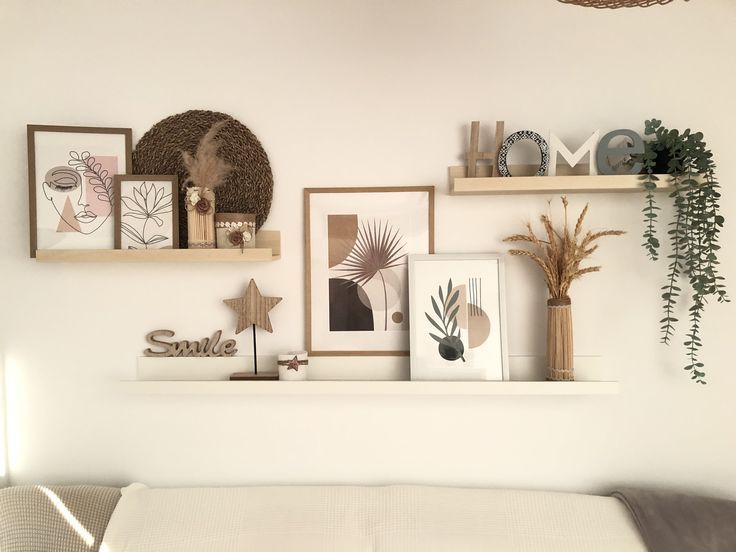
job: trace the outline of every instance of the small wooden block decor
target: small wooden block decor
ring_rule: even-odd
[[[132,133],[130,128],[112,128],[27,125],[30,227],[30,257],[36,257],[36,250],[114,249],[113,199],[114,195],[113,175],[131,172]]]
[[[251,279],[247,288],[243,296],[222,301],[238,314],[236,333],[237,335],[250,326],[257,326],[271,333],[273,332],[269,314],[270,310],[279,303],[283,299],[280,297],[266,297],[262,296],[254,279]]]
[[[178,183],[176,175],[157,176],[153,175],[115,175],[114,180],[115,244],[115,249],[177,249],[179,244],[178,221]]]
[[[306,339],[308,353],[315,356],[340,355],[407,355],[409,347],[409,302],[407,280],[407,255],[414,253],[432,253],[434,246],[434,187],[376,187],[372,188],[327,188],[305,189]]]
[[[197,341],[182,340],[177,342],[161,338],[172,338],[176,333],[171,330],[163,329],[150,332],[146,335],[147,342],[156,349],[150,348],[144,349],[144,356],[151,357],[232,357],[237,352],[235,340],[231,339],[220,342],[222,331],[218,330],[209,338],[205,337]]]

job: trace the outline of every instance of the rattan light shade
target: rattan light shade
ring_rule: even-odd
[[[586,7],[603,8],[611,8],[611,9],[627,7],[647,7],[655,5],[659,5],[668,4],[674,0],[557,0],[566,4],[572,4]]]

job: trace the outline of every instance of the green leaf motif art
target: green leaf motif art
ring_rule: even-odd
[[[439,331],[441,335],[437,335],[433,333],[428,333],[429,337],[438,342],[438,353],[443,359],[451,361],[461,360],[465,362],[461,331],[458,326],[457,317],[459,313],[460,305],[456,305],[460,294],[460,289],[453,291],[452,279],[449,278],[446,295],[443,290],[442,285],[438,286],[439,305],[433,296],[429,296],[436,319],[428,312],[424,313],[430,324]]]

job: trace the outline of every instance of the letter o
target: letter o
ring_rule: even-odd
[[[549,158],[549,146],[542,136],[535,132],[528,130],[522,130],[511,134],[503,143],[499,151],[497,165],[499,174],[503,177],[508,177],[512,176],[509,171],[507,163],[507,156],[510,149],[514,144],[522,140],[531,140],[538,146],[541,156],[541,164],[535,176],[544,176],[548,170]]]

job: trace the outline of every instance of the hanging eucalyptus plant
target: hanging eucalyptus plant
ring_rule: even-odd
[[[666,283],[662,288],[662,304],[664,316],[661,320],[661,342],[670,344],[677,324],[676,307],[683,294],[690,294],[692,303],[688,311],[689,329],[684,342],[687,352],[687,363],[684,368],[697,383],[705,384],[704,364],[699,358],[702,342],[700,334],[702,314],[709,298],[715,298],[720,302],[729,302],[723,278],[718,271],[719,234],[725,220],[719,211],[720,187],[717,181],[712,152],[708,149],[701,132],[691,132],[690,128],[682,132],[664,127],[659,119],[645,121],[645,135],[652,138],[645,142],[642,179],[646,193],[646,204],[643,210],[645,226],[643,245],[650,259],[657,260],[661,252],[656,229],[660,209],[655,200],[658,178],[656,174],[667,174],[672,190],[669,196],[674,202],[674,218],[668,225],[667,236],[671,246]],[[680,286],[683,281],[687,282],[687,290],[683,291]]]

